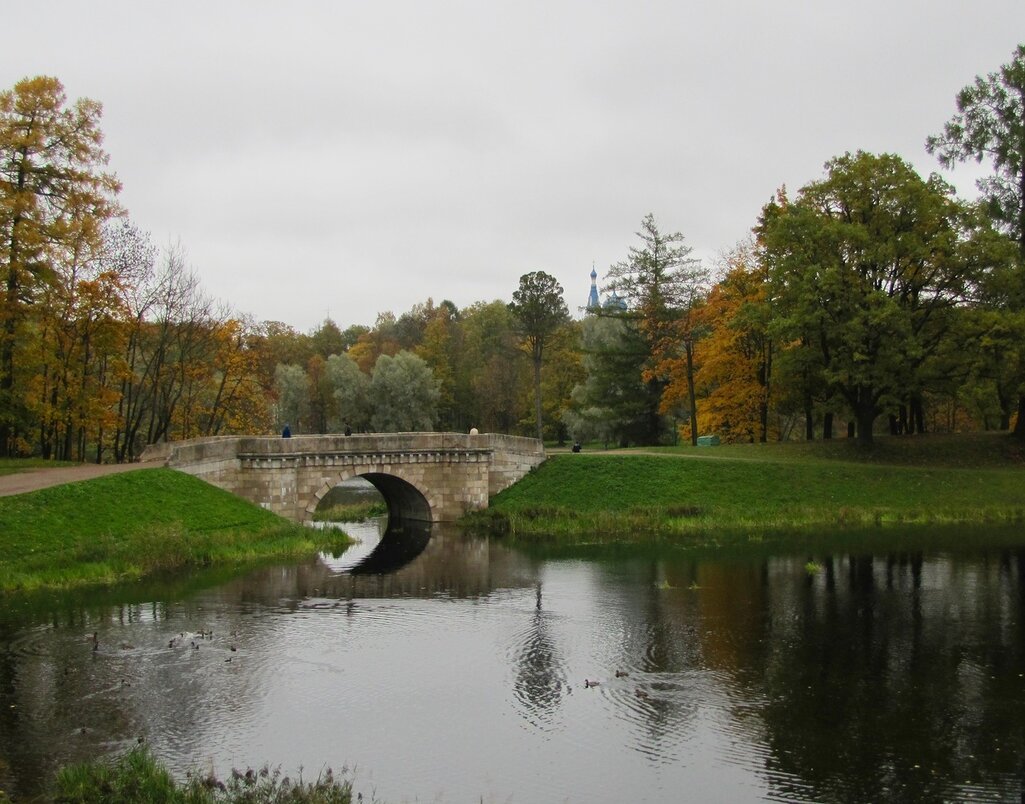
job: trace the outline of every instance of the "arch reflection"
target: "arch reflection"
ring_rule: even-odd
[[[394,572],[406,566],[423,553],[431,537],[432,526],[430,522],[404,520],[389,518],[387,527],[379,542],[369,554],[349,569],[349,574],[358,575],[386,574]]]

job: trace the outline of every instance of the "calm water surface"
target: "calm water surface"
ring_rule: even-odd
[[[868,556],[792,557],[736,561],[654,557],[583,561],[533,559],[494,541],[468,539],[439,528],[393,542],[372,525],[361,528],[363,544],[347,553],[224,580],[208,577],[93,596],[0,600],[0,789],[17,798],[43,793],[59,764],[118,753],[142,737],[174,772],[278,764],[288,773],[348,767],[358,792],[388,802],[565,802],[1020,800],[1025,749],[1025,552]]]

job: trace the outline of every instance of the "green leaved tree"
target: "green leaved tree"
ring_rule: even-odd
[[[999,330],[1012,332],[1018,343],[1025,332],[1025,45],[1018,45],[1011,61],[987,76],[977,76],[972,84],[963,88],[956,97],[957,112],[945,125],[942,134],[929,137],[925,146],[947,167],[970,159],[991,164],[994,172],[976,182],[986,202],[986,209],[997,225],[1017,243],[1019,258],[1012,283],[1013,289],[1004,308],[1005,316]],[[1014,435],[1025,440],[1025,350],[1019,350],[1016,365],[1017,406],[1018,414]]]
[[[827,177],[804,187],[795,201],[775,200],[764,207],[758,233],[778,310],[775,327],[782,340],[807,353],[807,364],[816,366],[832,392],[842,397],[856,422],[859,442],[872,443],[874,420],[887,408],[921,396],[924,364],[938,352],[952,324],[951,308],[965,300],[987,266],[986,231],[971,208],[953,198],[953,189],[935,175],[925,181],[900,157],[859,152],[835,158],[826,164]]]
[[[533,372],[536,436],[539,440],[543,438],[542,382],[541,378],[544,349],[560,328],[570,320],[564,297],[563,289],[554,277],[542,271],[535,271],[521,276],[518,289],[513,293],[513,300],[509,307],[517,322],[519,335],[523,338],[531,357]]]
[[[373,428],[380,432],[432,431],[436,421],[441,389],[430,368],[422,358],[408,351],[400,351],[394,357],[384,354],[377,359],[372,375],[370,388],[373,410],[371,421]]]

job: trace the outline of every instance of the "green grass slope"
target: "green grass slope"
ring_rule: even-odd
[[[847,454],[848,446],[795,445],[795,450],[754,446],[725,450],[594,453],[553,456],[535,471],[491,500],[491,508],[478,519],[523,540],[625,541],[702,534],[755,534],[775,531],[905,524],[1021,522],[1025,519],[1025,471],[1012,454],[1003,454],[1005,441],[967,439],[960,451],[954,444],[936,442],[931,456],[916,445],[913,452],[901,450],[901,444],[890,444],[876,457],[859,452]],[[968,466],[959,465],[959,458],[968,455]]]
[[[48,586],[69,587],[94,584],[111,584],[171,569],[308,555],[322,548],[337,548],[348,539],[342,534],[303,528],[195,478],[169,469],[148,469],[105,477],[0,499],[0,591]]]

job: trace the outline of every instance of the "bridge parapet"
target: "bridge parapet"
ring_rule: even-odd
[[[321,499],[334,485],[356,476],[366,477],[383,492],[392,515],[441,521],[453,520],[470,510],[487,507],[489,497],[509,486],[545,459],[543,445],[534,439],[494,434],[428,433],[394,433],[384,434],[294,436],[288,439],[276,437],[220,437],[179,442],[168,445],[166,463],[297,521],[308,518]]]
[[[545,460],[544,446],[537,439],[501,434],[485,434],[469,438],[488,438],[493,455],[489,474],[489,496],[493,496],[525,476],[530,471]]]

